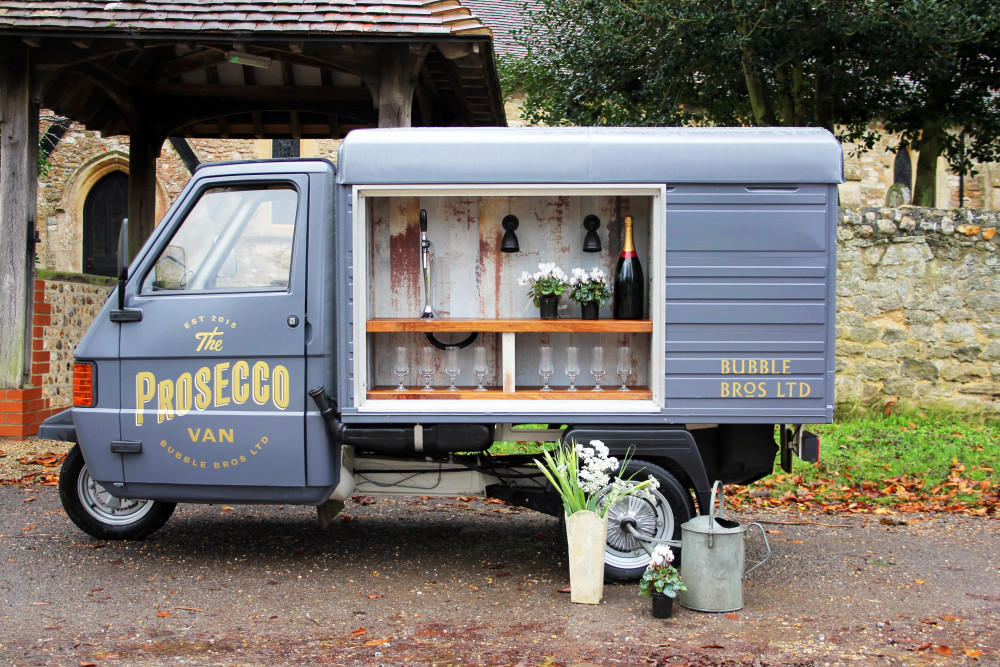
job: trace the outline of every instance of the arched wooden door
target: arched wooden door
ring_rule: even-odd
[[[128,203],[128,175],[120,171],[113,171],[99,180],[89,192],[85,200],[83,212],[83,256],[82,269],[84,273],[107,276],[116,276],[116,266],[117,240],[123,218],[127,217]]]

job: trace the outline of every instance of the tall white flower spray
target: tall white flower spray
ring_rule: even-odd
[[[625,477],[624,472],[630,458],[628,454],[621,463],[616,457],[610,456],[607,446],[601,440],[591,440],[588,446],[576,443],[560,448],[553,453],[548,451],[543,452],[544,461],[534,460],[536,465],[560,495],[567,517],[580,510],[590,510],[603,518],[616,503],[626,496],[635,495],[653,501],[652,491],[659,487],[657,480],[650,475],[645,480],[635,481],[634,475]],[[604,495],[598,498],[606,488]]]

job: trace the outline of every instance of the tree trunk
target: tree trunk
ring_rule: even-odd
[[[932,207],[936,206],[936,180],[938,159],[944,147],[945,132],[943,121],[939,118],[926,118],[921,129],[921,136],[918,147],[919,153],[913,197],[913,204],[917,206]]]
[[[765,83],[753,66],[755,59],[752,50],[748,48],[742,48],[741,63],[747,90],[755,121],[758,125],[767,126],[772,126],[776,124],[773,106]]]

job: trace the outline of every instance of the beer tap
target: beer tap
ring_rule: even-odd
[[[425,299],[424,307],[420,317],[430,319],[436,318],[436,314],[431,304],[431,284],[430,261],[430,253],[431,243],[428,239],[427,232],[427,215],[425,210],[421,209],[419,215],[420,237],[420,263],[423,279]]]

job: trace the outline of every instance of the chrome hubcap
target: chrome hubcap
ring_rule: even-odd
[[[639,534],[654,539],[669,539],[674,533],[674,518],[668,502],[658,491],[653,491],[653,502],[634,496],[625,497],[609,509],[605,562],[612,566],[629,569],[643,567],[649,562],[649,556],[640,542],[624,529],[624,524],[632,523]],[[646,542],[651,549],[656,543]]]
[[[124,499],[115,497],[91,477],[85,465],[78,476],[77,491],[84,508],[91,516],[102,523],[112,525],[127,525],[138,521],[152,510],[154,501],[148,500]]]

